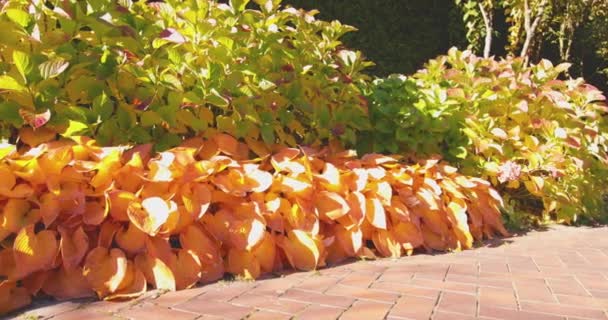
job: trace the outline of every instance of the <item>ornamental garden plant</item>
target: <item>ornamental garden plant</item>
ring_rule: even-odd
[[[425,155],[440,154],[455,165],[464,173],[488,179],[501,192],[511,213],[508,217],[517,224],[532,220],[553,220],[570,223],[578,221],[606,221],[605,191],[607,178],[608,148],[605,116],[608,111],[605,95],[582,79],[568,79],[560,76],[569,68],[567,64],[554,65],[546,59],[528,67],[521,58],[494,59],[477,57],[470,52],[452,49],[448,54],[429,61],[422,70],[410,77],[396,76],[375,80],[369,92],[371,121],[374,129],[366,135],[369,142],[361,144],[364,149],[371,145],[373,151]]]
[[[511,209],[525,210],[526,200],[512,190],[522,190],[560,218],[578,210],[590,217],[601,204],[594,196],[601,194],[606,160],[602,95],[581,80],[556,80],[563,67],[553,67],[547,62],[529,67],[516,60],[496,61],[453,50],[414,76],[372,80],[362,71],[371,64],[358,52],[345,48],[338,39],[352,27],[315,19],[313,12],[280,6],[280,1],[230,1],[228,5],[208,0],[148,2],[123,0],[51,1],[8,0],[0,3],[0,132],[4,138],[0,150],[0,315],[28,306],[33,297],[45,295],[60,299],[92,297],[109,300],[133,299],[150,289],[177,290],[221,279],[227,273],[246,279],[286,269],[312,270],[352,258],[369,259],[409,255],[416,251],[455,251],[473,248],[475,241],[508,234],[501,217]],[[529,118],[503,108],[525,109],[538,116]],[[566,191],[572,201],[562,201],[558,192]],[[535,164],[532,151],[543,152]]]

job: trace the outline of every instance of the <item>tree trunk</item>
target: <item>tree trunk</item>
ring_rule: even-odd
[[[480,10],[484,22],[485,30],[485,36],[484,49],[483,54],[484,58],[488,58],[490,56],[492,40],[493,26],[493,12],[486,12],[486,7],[485,9],[483,5],[480,1],[479,6]]]
[[[533,21],[531,21],[531,10],[528,3],[528,0],[524,0],[524,27],[526,35],[521,51],[520,56],[524,57],[525,64],[529,59],[529,51],[531,43],[535,35],[535,33],[542,19],[544,13],[547,0],[543,0],[539,5],[537,10]]]

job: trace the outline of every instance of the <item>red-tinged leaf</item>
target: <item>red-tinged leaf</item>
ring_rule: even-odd
[[[37,129],[43,126],[50,120],[51,116],[51,111],[48,109],[41,113],[35,113],[30,111],[26,109],[19,109],[19,113],[25,122],[35,129]]]
[[[159,35],[159,37],[168,41],[179,44],[186,42],[186,40],[183,35],[176,30],[172,28],[167,28],[162,31]]]

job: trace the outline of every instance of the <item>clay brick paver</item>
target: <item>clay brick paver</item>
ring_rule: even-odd
[[[124,302],[100,302],[92,299],[61,302],[37,300],[29,309],[0,319],[101,320],[146,320],[165,319],[174,320],[263,319],[318,320],[381,319],[402,320],[406,319],[457,320],[478,319],[482,320],[505,319],[556,320],[608,319],[608,227],[594,228],[553,226],[546,231],[532,232],[520,236],[489,241],[475,249],[457,253],[417,254],[399,259],[384,259],[376,261],[352,261],[311,272],[286,272],[253,282],[233,281],[222,281],[187,290],[166,293],[150,292],[138,299]]]

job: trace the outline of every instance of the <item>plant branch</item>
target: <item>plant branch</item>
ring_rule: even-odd
[[[481,1],[478,5],[482,16],[485,28],[485,35],[484,54],[483,52],[484,58],[488,58],[490,54],[491,48],[493,28],[493,17],[492,12],[487,13]]]

